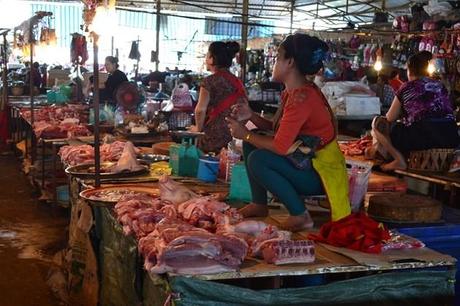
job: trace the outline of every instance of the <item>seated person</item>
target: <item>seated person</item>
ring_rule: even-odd
[[[286,89],[282,94],[282,104],[272,121],[253,113],[247,103],[239,103],[233,107],[232,118],[227,118],[232,136],[243,140],[243,153],[252,194],[253,202],[240,210],[243,217],[264,217],[268,215],[267,198],[267,190],[275,196],[286,206],[290,215],[282,227],[293,232],[313,227],[313,221],[304,204],[302,196],[327,194],[331,208],[333,221],[346,217],[351,211],[348,195],[348,180],[345,161],[337,142],[334,116],[326,99],[320,90],[307,76],[313,76],[322,68],[328,47],[325,42],[305,34],[294,34],[287,37],[280,45],[273,70],[273,80],[284,83]],[[317,143],[312,150],[316,151],[313,157],[302,159],[307,165],[300,167],[289,152],[293,144],[300,138],[303,143],[305,138],[317,138]],[[247,130],[242,121],[250,119],[260,130],[273,132],[268,135],[264,135]]]
[[[382,111],[387,111],[391,105],[393,100],[395,96],[395,92],[394,91],[387,81],[387,77],[384,75],[379,76],[377,72],[371,67],[366,74],[367,81],[370,88],[380,100]]]
[[[373,156],[377,149],[382,148],[379,152],[386,156],[387,152],[393,160],[380,168],[385,171],[390,171],[398,169],[405,169],[407,165],[406,161],[410,151],[425,150],[436,148],[456,148],[459,144],[458,129],[454,118],[452,105],[447,90],[441,82],[428,77],[428,65],[432,56],[430,52],[424,51],[410,57],[407,64],[408,68],[407,72],[409,81],[401,86],[386,116],[386,121],[393,124],[389,133],[385,133],[380,126],[386,126],[379,120],[374,120],[372,132],[377,141],[377,146],[367,152],[367,156]],[[402,122],[395,122],[400,118]]]

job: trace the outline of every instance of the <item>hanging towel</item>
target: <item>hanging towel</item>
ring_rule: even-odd
[[[138,41],[133,41],[131,47],[131,49],[129,54],[129,58],[132,59],[136,60],[140,60],[141,55],[139,51],[139,45]]]

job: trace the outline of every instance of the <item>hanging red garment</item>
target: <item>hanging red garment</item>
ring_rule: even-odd
[[[364,252],[369,253],[381,253],[383,244],[383,242],[390,239],[389,231],[385,228],[383,224],[375,221],[362,212],[349,215],[346,217],[336,221],[327,223],[322,226],[318,235],[310,234],[308,238],[320,242],[326,243],[338,247],[342,247]]]
[[[85,64],[89,57],[87,49],[87,46],[86,37],[80,34],[76,33],[72,34],[73,37],[71,43],[71,62],[83,65]],[[79,57],[81,58],[79,61]]]

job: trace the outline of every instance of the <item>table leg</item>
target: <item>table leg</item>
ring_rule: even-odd
[[[56,158],[57,153],[56,146],[56,145],[53,141],[52,143],[52,187],[53,199],[54,203],[57,203],[57,192],[56,190],[57,186],[57,182],[56,171],[57,173]]]
[[[45,186],[45,152],[46,142],[44,141],[41,142],[42,146],[42,159],[41,157],[42,163],[42,173],[41,186],[43,190]]]
[[[25,158],[28,158],[29,153],[28,144],[28,129],[26,126],[25,133]]]

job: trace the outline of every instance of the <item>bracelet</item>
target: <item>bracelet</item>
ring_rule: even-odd
[[[251,132],[248,132],[246,136],[245,135],[245,140],[248,141],[250,140],[251,136]]]

